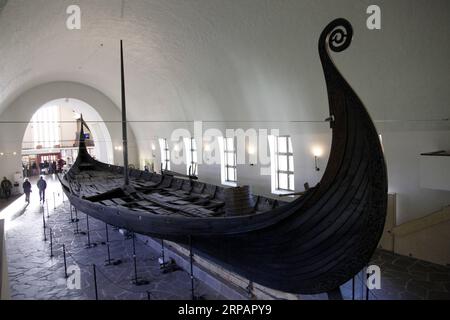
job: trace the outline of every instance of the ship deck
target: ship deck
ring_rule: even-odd
[[[123,186],[123,175],[112,171],[84,170],[76,174],[72,174],[67,177],[73,193],[79,197],[83,197],[108,207],[120,207],[139,212],[171,216],[176,215],[193,218],[209,218],[226,216],[225,188],[223,187],[168,175],[163,175],[135,170],[130,170],[130,185],[135,192],[110,192],[119,189]],[[257,214],[271,210],[285,203],[276,199],[251,194],[252,213]]]

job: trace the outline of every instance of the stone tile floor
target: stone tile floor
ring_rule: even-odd
[[[19,195],[16,195],[12,196],[8,199],[4,198],[0,198],[0,211],[7,207],[8,206],[12,203],[18,198],[20,197]]]
[[[8,266],[11,294],[12,299],[95,299],[95,292],[93,276],[93,264],[95,264],[99,299],[124,300],[148,299],[148,291],[151,299],[160,300],[191,300],[191,284],[189,274],[182,270],[164,274],[160,271],[158,260],[160,254],[136,237],[137,274],[139,279],[150,281],[148,285],[137,286],[131,283],[134,278],[133,249],[133,239],[125,236],[109,226],[110,247],[111,257],[122,260],[122,264],[115,266],[104,266],[107,255],[107,247],[105,243],[106,225],[100,221],[89,217],[90,243],[96,243],[95,247],[87,249],[88,238],[86,234],[74,234],[76,223],[70,223],[70,207],[67,200],[62,204],[62,194],[58,192],[57,185],[49,183],[48,204],[39,205],[35,193],[30,205],[25,207],[23,197],[13,203],[16,212],[10,214],[6,221],[6,241],[8,257]],[[81,289],[69,289],[67,283],[75,285],[75,281],[66,281],[64,272],[63,243],[66,247],[67,267],[79,267]],[[195,281],[195,293],[207,299],[223,299],[218,293],[200,281]],[[78,227],[80,231],[86,232],[87,228],[86,214],[78,213],[79,222]],[[54,257],[50,258],[50,227],[52,232],[53,251]],[[47,241],[43,241],[43,214],[46,220],[46,235]],[[55,191],[55,205],[52,198]]]
[[[31,205],[25,206],[22,196],[1,213],[6,219],[8,261],[11,293],[13,299],[95,299],[95,291],[93,283],[93,264],[96,264],[99,299],[147,299],[149,291],[151,299],[191,299],[190,275],[182,270],[162,275],[157,259],[161,255],[137,238],[136,243],[138,276],[149,281],[148,285],[136,286],[131,283],[134,276],[132,241],[110,227],[109,232],[111,244],[110,248],[112,258],[119,259],[124,262],[117,266],[104,266],[108,248],[105,243],[105,224],[89,217],[91,243],[98,244],[94,247],[86,250],[87,234],[74,234],[76,223],[70,223],[70,207],[67,200],[63,203],[58,183],[49,180],[48,203],[43,206],[38,204],[37,193],[33,193]],[[377,250],[370,264],[378,265],[381,270],[381,289],[371,290],[369,294],[369,300],[441,299],[450,299],[450,267],[438,265],[408,257],[401,256],[381,250]],[[79,266],[81,289],[69,289],[64,274],[62,243],[67,247],[67,266]],[[204,283],[196,281],[195,289],[197,294],[209,299],[224,299],[220,295]],[[355,278],[355,299],[366,299],[366,291],[362,279],[364,274],[360,273]],[[352,280],[340,288],[345,299],[352,299]],[[79,230],[86,231],[87,224],[86,215],[79,213]],[[47,241],[43,241],[42,215],[46,217],[47,230]],[[300,299],[327,299],[327,295],[300,296]],[[54,257],[50,259],[50,246],[49,235],[52,228]]]
[[[435,264],[409,257],[399,255],[383,250],[377,250],[374,255],[369,265],[375,265],[380,267],[381,275],[381,289],[373,289],[369,291],[369,300],[450,300],[450,267]],[[363,279],[366,273],[360,272],[355,278],[355,300],[363,300],[367,299],[367,291]],[[353,293],[353,283],[351,280],[341,287],[343,298],[348,300],[352,299]],[[301,299],[309,300],[328,299],[325,294],[317,295],[301,296]]]
[[[435,264],[409,257],[397,255],[383,250],[378,250],[373,257],[371,264],[378,265],[381,269],[381,290],[372,290],[373,294],[383,299],[411,299],[450,300],[450,267]]]

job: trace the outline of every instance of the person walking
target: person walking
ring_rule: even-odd
[[[23,188],[25,195],[25,201],[29,203],[30,203],[30,193],[32,192],[31,188],[32,188],[31,184],[28,179],[25,179],[24,183],[23,184]]]
[[[41,176],[37,183],[37,186],[39,190],[40,202],[41,200],[43,204],[45,201],[45,191],[47,187],[47,184],[43,177],[44,176]]]

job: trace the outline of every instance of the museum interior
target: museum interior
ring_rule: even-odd
[[[341,0],[95,0],[0,0],[0,300],[450,300],[450,2],[446,0]]]

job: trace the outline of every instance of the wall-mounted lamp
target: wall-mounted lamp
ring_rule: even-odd
[[[212,149],[210,144],[204,142],[203,145],[203,156],[204,160],[208,163],[212,155]]]
[[[315,165],[315,169],[316,171],[320,171],[320,169],[318,163],[319,158],[323,153],[323,152],[322,148],[318,146],[314,146],[312,149],[312,152],[314,156]]]
[[[123,149],[123,147],[121,146],[115,146],[114,150],[115,149],[117,151],[122,151]]]
[[[7,153],[5,154],[4,152],[0,152],[0,156],[7,156],[11,155],[16,156],[17,155],[17,151],[16,153],[15,151],[11,153]]]
[[[156,149],[156,147],[154,143],[152,143],[151,146],[152,151],[155,151]]]
[[[253,145],[249,145],[247,149],[247,152],[249,156],[250,166],[254,166],[254,163],[252,161],[253,156],[256,154],[256,149]]]

